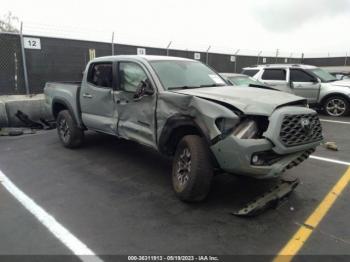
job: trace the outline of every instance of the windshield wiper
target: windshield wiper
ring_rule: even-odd
[[[223,84],[202,84],[204,85],[194,86],[187,86],[187,85],[175,87],[169,87],[168,90],[184,89],[191,89],[200,88],[209,87],[213,87],[226,86]]]
[[[200,85],[200,87],[216,87],[225,86],[225,84],[203,84],[205,85]]]
[[[183,85],[185,86],[172,87],[168,87],[168,90],[183,89],[190,89],[199,88],[202,86],[191,86]]]

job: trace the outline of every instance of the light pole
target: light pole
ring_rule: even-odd
[[[346,52],[344,64],[346,67],[347,63],[348,53]]]
[[[26,64],[26,59],[24,46],[23,29],[23,22],[21,22],[20,28],[20,32],[21,50],[22,56],[23,70],[24,80],[26,92],[27,95],[31,94],[30,93],[28,79],[27,69]]]
[[[169,55],[169,49],[172,43],[172,41],[170,41],[166,48],[166,53],[168,57]]]
[[[259,62],[260,56],[262,53],[262,51],[259,51],[257,61],[257,65],[259,65]]]
[[[112,32],[112,39],[111,44],[112,46],[111,45],[112,49],[112,56],[114,56],[114,32]]]
[[[237,63],[238,59],[237,54],[239,53],[240,49],[237,49],[235,53],[234,52],[235,60],[235,73],[237,73]]]
[[[206,51],[206,63],[208,66],[208,59],[209,51],[211,47],[210,44],[208,48]]]
[[[276,53],[275,62],[276,65],[277,61],[279,53],[279,49],[276,49]]]

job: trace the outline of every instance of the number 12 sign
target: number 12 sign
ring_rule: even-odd
[[[35,38],[25,37],[23,38],[24,44],[24,48],[29,49],[39,49],[39,50],[41,49],[41,45],[40,38]]]

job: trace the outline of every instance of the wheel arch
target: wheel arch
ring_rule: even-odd
[[[326,101],[328,99],[331,97],[335,96],[339,96],[343,98],[349,103],[350,103],[350,98],[344,94],[339,92],[334,92],[336,93],[330,93],[324,96],[321,100],[320,104],[323,106],[323,105]]]
[[[175,153],[176,147],[180,140],[186,135],[197,135],[205,139],[209,147],[210,140],[203,130],[193,117],[182,115],[175,115],[168,119],[165,124],[160,135],[159,140],[158,147],[160,152],[167,155],[172,155]]]
[[[54,98],[52,102],[52,114],[54,117],[54,119],[57,119],[57,117],[60,111],[64,110],[68,110],[71,115],[73,119],[79,127],[82,127],[80,120],[79,122],[78,120],[71,105],[66,99],[62,98]]]

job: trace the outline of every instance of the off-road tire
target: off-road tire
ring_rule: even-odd
[[[210,157],[209,149],[203,138],[196,135],[188,135],[183,137],[177,146],[176,152],[173,161],[172,178],[173,188],[178,198],[187,202],[196,202],[204,200],[209,193],[213,174],[213,168],[212,161]],[[190,168],[189,172],[186,172],[188,178],[185,183],[181,183],[179,176],[182,165],[183,162],[181,156],[183,156],[187,149],[190,154]]]
[[[65,147],[70,148],[76,148],[82,145],[82,144],[84,140],[84,134],[83,130],[78,127],[75,121],[68,110],[63,110],[59,112],[59,113],[56,120],[57,122],[57,130],[59,138],[61,142]]]
[[[341,96],[335,95],[330,97],[329,97],[324,101],[323,106],[323,110],[326,115],[336,117],[340,117],[349,115],[350,111],[350,105],[349,100]],[[344,109],[340,109],[342,110],[341,114],[332,114],[327,108],[327,106],[331,105],[332,101],[338,101],[339,105],[342,105],[342,108],[343,108],[344,105]]]

